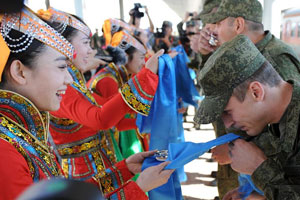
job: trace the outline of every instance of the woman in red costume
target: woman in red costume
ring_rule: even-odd
[[[107,101],[111,99],[114,95],[118,94],[119,88],[122,88],[123,85],[132,81],[128,82],[131,77],[136,74],[141,70],[145,63],[145,57],[146,49],[139,41],[124,30],[125,31],[120,31],[114,34],[110,43],[111,46],[107,46],[107,51],[109,51],[113,58],[114,62],[109,63],[107,66],[94,75],[88,83],[88,87],[94,92],[100,96]],[[116,139],[118,142],[114,142],[115,152],[117,158],[126,158],[135,153],[143,151],[143,147],[140,140],[141,138],[138,132],[137,128],[130,130],[118,132],[119,130],[115,128],[110,130],[111,132],[115,134],[116,138],[112,136],[112,140]],[[136,113],[128,113],[125,118],[136,119]],[[132,120],[133,125],[135,125],[135,120]],[[118,143],[121,146],[119,151]]]
[[[67,67],[67,60],[73,58],[73,47],[67,40],[39,18],[28,8],[23,8],[20,13],[8,14],[1,16],[0,52],[1,56],[0,63],[0,135],[0,184],[1,190],[0,195],[0,199],[7,200],[13,200],[30,185],[43,179],[48,179],[52,177],[63,176],[62,171],[47,143],[49,122],[49,115],[47,111],[51,111],[59,109],[61,98],[61,94],[67,89],[67,85],[72,83],[72,78],[68,72]]]
[[[148,199],[144,192],[165,183],[172,171],[162,169],[167,163],[142,172],[136,183],[130,180],[134,174],[140,172],[142,162],[145,156],[153,155],[154,152],[146,152],[135,155],[112,166],[114,160],[113,153],[107,143],[106,138],[101,130],[106,130],[116,125],[120,131],[124,126],[128,129],[133,127],[126,127],[128,122],[123,119],[124,115],[132,110],[147,115],[150,110],[150,104],[155,93],[158,82],[157,72],[158,64],[158,58],[163,52],[162,50],[151,58],[147,63],[145,68],[132,79],[132,84],[125,84],[115,96],[102,106],[101,105],[103,99],[88,89],[82,74],[86,69],[92,49],[89,44],[91,34],[90,30],[82,21],[75,17],[52,8],[45,12],[40,11],[40,15],[45,19],[72,43],[75,48],[77,55],[72,65],[69,66],[69,70],[74,80],[71,86],[68,87],[62,100],[60,109],[55,112],[51,112],[52,117],[50,127],[50,131],[59,153],[62,159],[62,166],[67,178],[87,181],[96,184],[106,196],[112,199]]]

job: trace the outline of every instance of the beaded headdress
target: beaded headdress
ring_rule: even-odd
[[[82,32],[89,37],[93,36],[92,35],[91,31],[88,26],[87,26],[79,20],[74,17],[71,15],[64,12],[51,7],[46,11],[45,11],[41,9],[37,12],[39,16],[40,17],[51,22],[56,22],[60,24],[59,28],[58,26],[57,28],[58,32],[63,33],[68,25]]]
[[[9,48],[9,52],[14,53],[19,53],[24,51],[30,46],[34,39],[36,39],[60,52],[61,53],[71,60],[74,58],[74,49],[70,42],[69,42],[60,34],[46,23],[36,16],[29,8],[25,7],[21,11],[20,13],[4,14],[1,20],[1,27],[0,29],[2,38],[6,45],[1,45],[1,51],[5,46]],[[12,29],[16,30],[23,33],[21,37],[17,38],[13,38],[9,35]],[[4,69],[5,65],[0,66],[0,76]],[[5,64],[7,60],[6,58]],[[1,38],[0,41],[1,44]]]
[[[0,83],[1,81],[2,76],[1,76],[5,66],[8,58],[10,54],[10,50],[1,34],[0,35],[0,56],[1,54],[0,61]],[[0,21],[2,20],[3,16],[4,15],[0,15]]]
[[[124,51],[128,49],[131,45],[132,46],[139,50],[144,54],[146,53],[146,48],[136,39],[125,30],[121,31],[120,31],[114,34],[111,41],[111,46],[116,47],[118,47],[124,50]]]
[[[116,19],[108,19],[106,20],[105,20],[102,29],[103,27],[103,33],[105,40],[106,44],[105,42],[106,47],[111,42],[112,36],[115,33],[119,31],[120,27],[124,28],[126,30],[130,33],[132,33],[134,32],[133,27],[126,23],[120,20]]]

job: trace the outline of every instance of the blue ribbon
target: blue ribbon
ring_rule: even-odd
[[[176,93],[176,84],[175,67],[173,61],[169,55],[164,55],[159,58],[159,82],[157,90],[151,106],[151,108],[148,117],[137,115],[137,125],[141,133],[151,133],[150,142],[150,150],[156,149],[160,149],[160,150],[168,148],[169,143],[175,143],[182,142],[180,135],[181,130],[178,121],[178,99]],[[149,199],[152,200],[179,200],[183,199],[182,197],[180,183],[177,171],[171,175],[171,177],[168,182],[164,185],[149,192]],[[143,164],[143,169],[157,164],[156,159],[146,158]]]
[[[194,143],[190,142],[178,143],[173,143],[169,144],[168,152],[169,151],[167,160],[172,162],[164,169],[175,169],[179,168],[197,158],[202,155],[210,149],[216,146],[224,144],[239,138],[240,136],[236,135],[232,133],[227,134],[205,143]],[[241,198],[244,200],[254,191],[262,195],[265,194],[257,188],[254,184],[252,180],[250,175],[243,174],[239,174],[239,189],[238,189],[241,194]]]
[[[204,143],[195,143],[191,142],[177,143],[173,143],[169,144],[168,153],[168,158],[167,160],[172,162],[170,164],[166,166],[166,169],[175,169],[180,167],[186,164],[202,155],[210,149],[216,146],[224,144],[234,140],[241,137],[232,133],[228,133],[228,134],[222,136],[208,142]]]
[[[172,48],[173,51],[177,51],[179,54],[173,58],[173,61],[175,65],[176,83],[176,90],[177,96],[182,98],[184,102],[185,102],[196,107],[198,106],[197,102],[200,98],[200,96],[197,90],[191,77],[189,69],[187,65],[190,61],[182,45],[179,45],[174,48]]]
[[[264,193],[255,186],[252,180],[250,175],[244,174],[239,174],[238,181],[239,179],[239,187],[238,191],[240,192],[241,196],[242,199],[245,200],[251,193],[255,191],[261,195],[264,195]]]

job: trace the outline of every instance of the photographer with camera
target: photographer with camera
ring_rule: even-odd
[[[145,6],[143,6],[139,3],[135,3],[134,6],[134,8],[130,10],[129,15],[130,15],[130,19],[129,24],[135,26],[136,28],[140,28],[140,21],[143,16],[144,18],[144,13],[139,11],[139,8],[144,8],[149,21],[150,27],[149,26],[149,31],[153,33],[154,31],[154,26],[152,21],[150,17],[148,12],[148,8]]]
[[[154,38],[153,34],[154,30],[154,26],[152,21],[149,15],[147,6],[144,6],[139,3],[135,3],[134,6],[134,8],[130,10],[129,15],[130,15],[130,19],[128,23],[136,28],[133,35],[141,40],[146,47],[147,47],[147,51],[151,53],[152,54],[154,54],[153,50],[152,52],[152,47],[154,43]],[[139,11],[140,8],[144,8],[146,14],[149,22],[150,27],[144,30],[145,29],[140,29],[140,21],[143,16],[144,18],[144,13]]]
[[[190,68],[197,69],[197,68],[199,64],[199,60],[195,53],[191,48],[190,45],[190,41],[193,35],[198,34],[199,32],[198,24],[199,22],[195,19],[197,15],[197,13],[195,12],[186,12],[185,17],[180,23],[178,23],[177,27],[179,34],[179,39],[191,61],[188,65]],[[184,22],[186,24],[186,28],[184,31],[183,26]]]
[[[195,18],[197,14],[197,12],[186,12],[185,14],[185,18],[179,23],[178,23],[177,27],[180,38],[182,37],[186,37],[189,38],[197,32],[200,31],[196,29],[198,29],[198,26],[196,26],[198,22],[197,21]],[[186,26],[186,28],[184,31],[183,26],[185,22]]]
[[[155,39],[155,43],[154,48],[153,46],[154,51],[158,51],[160,49],[164,49],[166,54],[167,53],[168,53],[172,47],[174,47],[178,45],[179,43],[179,38],[175,36],[172,35],[172,31],[173,31],[172,27],[172,23],[169,21],[164,21],[162,25],[162,28],[157,28],[157,32],[155,34],[154,32]]]

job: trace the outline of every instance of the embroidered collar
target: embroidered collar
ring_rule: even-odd
[[[129,74],[125,66],[124,65],[118,66],[120,65],[115,65],[114,63],[110,63],[107,67],[106,69],[114,74],[118,81],[120,85],[121,86],[126,83],[129,79]],[[110,69],[112,70],[109,70]]]
[[[73,84],[72,82],[71,86],[83,95],[92,103],[96,105],[98,105],[96,101],[92,95],[92,92],[87,88],[85,79],[82,73],[73,65],[72,65],[68,67],[68,71],[69,71],[73,79]]]
[[[47,143],[49,126],[49,112],[43,112],[39,111],[31,101],[23,96],[14,92],[6,90],[0,90],[0,114],[8,119],[15,124],[21,129],[25,131],[28,135],[34,139],[36,143],[40,146],[46,151],[48,151]]]

